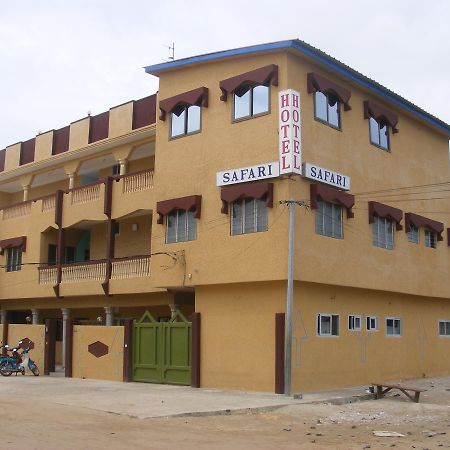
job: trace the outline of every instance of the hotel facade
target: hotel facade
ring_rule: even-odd
[[[83,119],[10,146],[0,152],[1,248],[0,303],[4,340],[9,326],[30,322],[54,334],[54,347],[42,344],[47,366],[65,362],[75,377],[80,363],[72,348],[74,334],[83,335],[82,347],[99,363],[111,353],[124,354],[124,380],[191,384],[206,387],[285,392],[285,350],[291,348],[292,392],[368,383],[372,381],[450,374],[450,255],[449,146],[450,126],[372,80],[300,40],[291,40],[214,53],[146,67],[146,72],[159,78],[159,93]],[[290,208],[294,208],[293,257],[289,265]],[[100,337],[103,329],[109,329],[120,342],[106,345]],[[292,275],[292,310],[286,315],[289,269]],[[168,353],[172,330],[179,341],[170,363]],[[286,343],[286,320],[293,325]],[[95,376],[108,372],[100,363]]]

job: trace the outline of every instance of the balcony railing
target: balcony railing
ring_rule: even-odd
[[[153,188],[153,180],[154,170],[146,170],[144,171],[138,172],[121,176],[123,180],[123,193],[130,193],[148,189]]]
[[[72,204],[82,204],[94,201],[100,199],[100,186],[103,182],[96,182],[91,184],[79,187],[72,189]]]
[[[55,210],[56,204],[56,196],[57,195],[53,194],[42,198],[42,212],[45,212]]]
[[[112,268],[111,279],[122,279],[138,277],[148,276],[150,268],[150,255],[143,255],[139,256],[120,258],[115,258],[112,262]]]
[[[38,267],[39,279],[39,284],[49,284],[56,285],[57,281],[57,267],[55,266],[44,266],[42,267]]]
[[[16,218],[30,215],[31,213],[31,201],[27,201],[27,202],[20,203],[13,205],[7,207],[3,209],[3,213],[2,218],[3,220],[7,220]]]
[[[62,274],[61,283],[67,283],[91,281],[104,281],[106,274],[106,260],[98,260],[96,261],[92,261],[68,264],[62,265]]]

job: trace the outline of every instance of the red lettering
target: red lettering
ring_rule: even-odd
[[[287,125],[283,125],[280,127],[283,132],[283,134],[282,138],[286,138],[288,137],[287,134],[287,130],[288,130],[290,126],[288,123]]]
[[[295,153],[294,156],[294,169],[300,169],[300,159]]]
[[[282,170],[286,170],[291,168],[291,165],[287,163],[287,156],[282,156]]]
[[[293,152],[297,154],[300,154],[300,142],[298,140],[294,140],[293,142],[294,144]]]
[[[299,138],[299,131],[300,127],[298,125],[294,124],[293,123],[294,132],[294,136],[295,138]]]
[[[298,123],[300,118],[299,115],[299,111],[295,109],[293,111],[292,117],[293,115],[293,121],[297,123]]]
[[[281,121],[283,122],[287,122],[290,118],[290,114],[289,110],[285,109],[286,110],[281,111]]]
[[[289,147],[289,140],[284,140],[286,141],[282,141],[282,146],[281,150],[282,154],[285,154],[290,152]]]
[[[289,94],[282,94],[280,98],[281,104],[281,108],[288,106],[289,106]]]
[[[299,96],[294,94],[292,95],[293,105],[293,106],[297,108],[299,107]]]

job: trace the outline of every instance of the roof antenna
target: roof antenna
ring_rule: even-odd
[[[172,44],[167,46],[168,45],[164,45],[169,51],[169,55],[168,60],[170,61],[174,61],[175,59],[175,44],[173,41]]]

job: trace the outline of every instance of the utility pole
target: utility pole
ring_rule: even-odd
[[[293,312],[294,273],[294,247],[295,225],[295,205],[303,206],[303,202],[295,201],[291,196],[290,200],[283,200],[279,203],[289,205],[289,232],[288,255],[287,291],[286,296],[285,338],[285,357],[284,366],[285,396],[292,396],[292,356]]]

